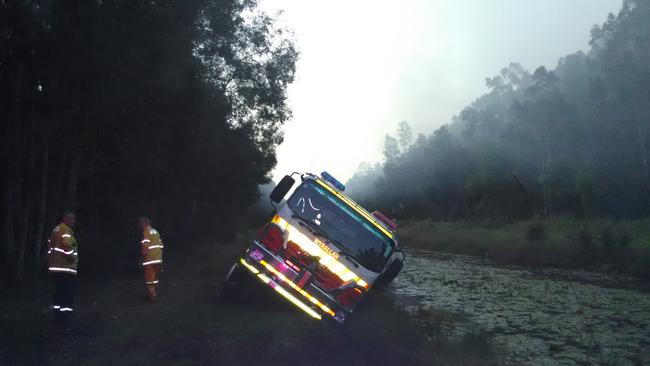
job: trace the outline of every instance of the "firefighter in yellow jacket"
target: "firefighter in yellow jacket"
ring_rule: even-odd
[[[159,280],[159,275],[162,264],[163,252],[163,244],[159,232],[152,228],[150,220],[146,217],[141,217],[139,220],[139,224],[142,231],[141,249],[142,259],[142,263],[148,299],[151,301],[156,301],[157,297],[157,291]]]
[[[55,288],[54,297],[54,302],[52,309],[56,318],[65,321],[69,320],[73,311],[73,305],[75,292],[78,258],[78,245],[75,239],[72,229],[75,225],[76,221],[75,214],[70,211],[66,211],[63,215],[62,222],[53,229],[48,241],[48,270],[53,280]]]

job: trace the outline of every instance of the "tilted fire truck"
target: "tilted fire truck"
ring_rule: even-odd
[[[324,171],[320,176],[296,173],[284,177],[269,196],[276,206],[276,212],[271,221],[260,229],[257,239],[251,241],[244,253],[229,271],[223,291],[237,290],[247,272],[315,319],[331,318],[342,324],[373,286],[379,284],[389,284],[399,273],[403,265],[404,256],[398,249],[395,223],[377,211],[370,213],[343,193],[345,186]],[[301,182],[296,186],[295,175],[300,175]]]

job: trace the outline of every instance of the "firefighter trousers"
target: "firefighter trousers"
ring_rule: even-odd
[[[58,320],[65,321],[69,320],[72,314],[75,294],[76,282],[76,275],[67,273],[61,273],[55,272],[50,274],[54,284],[54,299],[52,309],[55,316]]]
[[[147,295],[149,300],[154,301],[157,299],[157,292],[159,280],[160,267],[161,265],[159,262],[154,264],[149,264],[144,266],[144,277],[147,291]]]

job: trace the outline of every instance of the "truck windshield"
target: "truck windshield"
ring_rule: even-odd
[[[309,179],[299,186],[289,200],[288,204],[292,211],[301,219],[316,225],[345,252],[362,265],[372,271],[379,272],[394,249],[393,241],[354,209],[314,181]]]

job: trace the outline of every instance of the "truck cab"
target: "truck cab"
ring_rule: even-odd
[[[225,288],[238,284],[237,277],[246,272],[274,290],[279,295],[296,306],[315,319],[331,318],[340,323],[344,322],[374,285],[381,283],[388,284],[397,276],[403,265],[403,257],[399,259],[396,224],[378,212],[370,213],[343,193],[345,187],[326,171],[320,175],[295,173],[291,176],[285,176],[269,196],[276,206],[276,213],[269,222],[259,230],[258,237],[250,242],[246,250],[227,275]],[[299,175],[300,183],[292,177]]]

